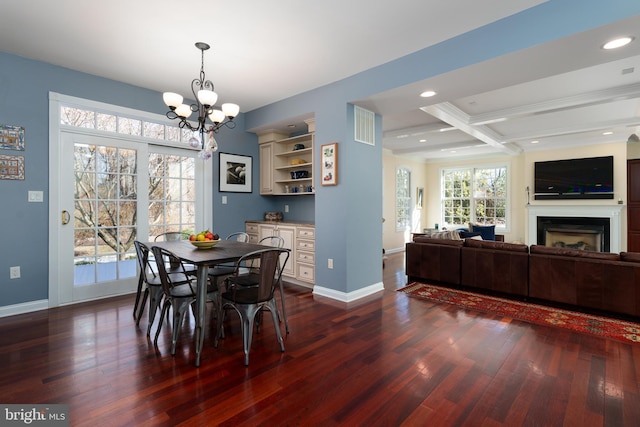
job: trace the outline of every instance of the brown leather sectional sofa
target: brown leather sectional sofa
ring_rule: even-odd
[[[593,310],[628,316],[640,317],[640,253],[623,252],[619,254],[589,252],[571,249],[488,241],[470,239],[462,240],[451,240],[433,239],[416,236],[413,242],[406,243],[406,271],[409,281],[419,281],[493,292],[512,297],[534,299],[538,301],[571,306],[578,309]]]

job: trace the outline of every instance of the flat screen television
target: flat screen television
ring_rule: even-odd
[[[613,172],[613,156],[561,160],[536,162],[534,168],[535,189],[534,194],[536,200],[569,199],[614,199]]]

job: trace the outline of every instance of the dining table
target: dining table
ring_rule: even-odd
[[[149,247],[157,246],[170,251],[184,263],[193,264],[197,269],[196,274],[197,280],[196,301],[197,309],[195,315],[196,319],[195,334],[195,347],[196,351],[195,366],[200,366],[200,357],[202,350],[204,338],[205,312],[209,267],[224,263],[235,262],[243,256],[253,251],[270,248],[269,246],[232,240],[220,240],[215,246],[205,249],[197,248],[187,240],[148,242]]]

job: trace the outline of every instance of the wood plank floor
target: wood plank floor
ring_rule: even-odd
[[[235,426],[335,426],[636,426],[640,424],[640,345],[631,345],[493,316],[411,298],[394,290],[405,285],[404,254],[388,255],[384,276],[385,291],[355,303],[344,304],[312,295],[307,289],[289,286],[286,295],[291,331],[285,340],[286,352],[280,353],[270,320],[254,338],[249,367],[243,367],[242,344],[237,316],[230,312],[224,341],[215,349],[208,331],[200,369],[193,366],[192,320],[184,326],[176,355],[169,355],[170,327],[165,323],[157,349],[146,336],[146,320],[136,327],[131,315],[133,296],[115,298],[0,319],[0,404],[69,403],[72,426],[192,426],[212,425]]]

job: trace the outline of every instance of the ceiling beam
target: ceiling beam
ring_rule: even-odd
[[[519,147],[504,143],[504,138],[499,134],[487,127],[482,125],[478,125],[474,126],[469,123],[470,116],[449,102],[436,104],[419,108],[424,112],[433,116],[438,119],[443,121],[477,139],[489,145],[502,152],[513,155],[520,154],[523,150]]]

